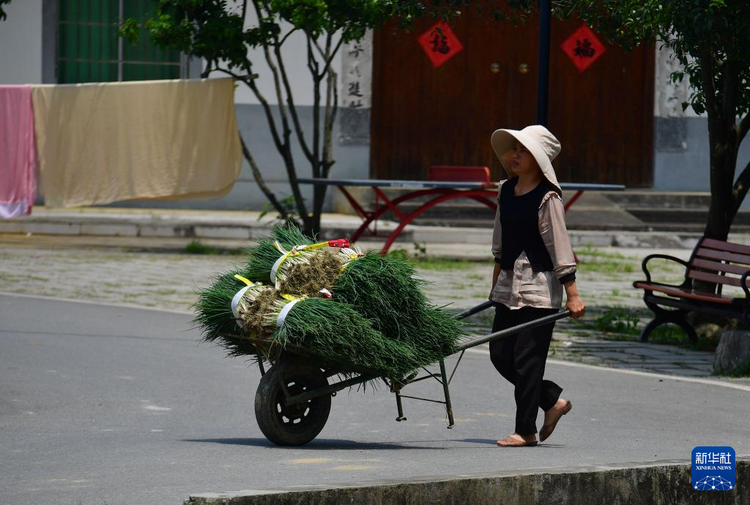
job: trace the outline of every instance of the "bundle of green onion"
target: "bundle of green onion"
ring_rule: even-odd
[[[430,364],[454,352],[456,341],[464,333],[456,319],[428,302],[422,290],[424,283],[406,261],[373,253],[364,255],[349,246],[346,240],[316,243],[294,228],[274,228],[272,237],[261,239],[256,247],[250,249],[248,262],[242,271],[228,273],[218,277],[211,287],[201,293],[198,300],[196,322],[203,332],[206,340],[218,342],[234,355],[258,353],[251,341],[261,338],[275,346],[290,347],[293,351],[345,371],[367,371],[394,378],[400,377],[416,368]]]

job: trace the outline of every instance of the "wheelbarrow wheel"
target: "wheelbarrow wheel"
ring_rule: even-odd
[[[324,395],[295,405],[287,405],[286,398],[281,386],[281,380],[285,384],[291,397],[328,385],[326,377],[319,368],[300,363],[275,364],[261,379],[255,396],[255,410],[258,426],[267,439],[277,445],[284,446],[300,446],[306,444],[315,438],[325,426],[330,412],[331,395]]]

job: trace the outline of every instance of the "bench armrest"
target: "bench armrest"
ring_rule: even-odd
[[[663,259],[673,261],[681,264],[687,269],[689,265],[687,261],[672,256],[661,254],[652,254],[645,257],[642,262],[642,269],[646,277],[646,282],[652,282],[650,273],[648,269],[647,264],[651,259]],[[749,270],[745,275],[750,274]]]
[[[748,270],[742,275],[741,280],[741,286],[743,290],[745,293],[746,298],[750,299],[750,290],[748,289],[747,282],[748,278],[750,275],[750,270]]]

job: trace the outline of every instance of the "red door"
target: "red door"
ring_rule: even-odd
[[[483,165],[491,167],[494,179],[505,178],[489,144],[491,132],[498,128],[520,128],[535,123],[538,38],[538,25],[535,16],[522,26],[514,27],[509,22],[497,23],[471,10],[451,27],[464,49],[436,68],[417,39],[433,25],[433,21],[420,21],[409,34],[399,30],[394,22],[375,33],[374,42],[372,127],[371,138],[371,176],[383,179],[424,179],[430,165]],[[582,73],[559,46],[583,25],[577,20],[563,21],[554,20],[552,26],[549,103],[549,128],[561,141],[563,149],[555,164],[560,181],[614,183],[647,187],[652,181],[653,76],[654,46],[637,49],[630,54],[605,43],[603,53]],[[596,47],[580,37],[583,57]]]

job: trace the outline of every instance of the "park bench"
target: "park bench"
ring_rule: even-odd
[[[683,329],[691,340],[697,340],[696,332],[686,318],[689,311],[732,318],[750,322],[750,293],[747,285],[750,274],[750,246],[702,237],[696,245],[688,261],[662,254],[652,254],[643,259],[642,268],[647,280],[634,282],[635,288],[644,290],[644,302],[654,314],[654,319],[642,330],[640,341],[646,341],[650,333],[661,324],[672,323]],[[649,261],[657,258],[677,262],[685,267],[684,281],[679,285],[671,285],[652,281],[648,266]],[[716,293],[702,291],[694,286],[694,281],[705,281],[717,285]],[[742,289],[744,296],[733,296],[721,293],[724,286],[734,286]]]

